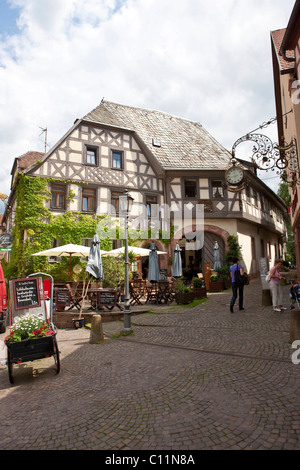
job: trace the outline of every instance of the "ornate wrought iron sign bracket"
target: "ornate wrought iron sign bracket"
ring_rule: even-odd
[[[233,145],[232,150],[231,165],[227,172],[231,170],[235,166],[237,166],[238,162],[236,156],[236,149],[238,145],[244,142],[250,141],[254,142],[251,159],[256,168],[260,170],[267,170],[275,171],[280,176],[282,180],[293,185],[298,180],[300,180],[300,172],[296,139],[292,138],[290,143],[281,145],[272,142],[270,138],[262,134],[253,131],[238,139]],[[231,185],[229,180],[226,177],[226,189],[233,191],[241,190],[248,183],[244,178],[240,185]],[[276,117],[266,123],[262,124],[258,129],[265,127],[276,120]],[[292,110],[287,113],[286,114],[292,112]]]

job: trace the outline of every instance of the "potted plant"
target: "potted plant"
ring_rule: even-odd
[[[175,300],[177,304],[187,304],[193,301],[195,297],[195,295],[192,289],[186,286],[182,278],[180,278],[176,281],[175,288]]]
[[[219,292],[223,290],[224,290],[224,281],[220,280],[218,274],[212,274],[210,277],[210,285],[209,290],[212,292]]]
[[[198,277],[193,279],[193,289],[195,296],[195,298],[201,298],[206,297],[206,288],[204,285],[203,278],[200,278]]]
[[[220,280],[224,282],[224,286],[225,288],[229,288],[231,286],[230,277],[230,271],[228,266],[223,266],[215,269],[218,276],[218,280]]]

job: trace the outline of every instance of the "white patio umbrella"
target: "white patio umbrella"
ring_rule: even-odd
[[[146,249],[134,246],[128,246],[128,252],[140,257],[145,256],[149,256],[150,252],[150,249]],[[106,252],[105,252],[104,256],[111,256],[116,257],[121,256],[126,253],[125,252],[125,247],[122,247],[117,249]],[[167,252],[157,251],[157,254],[164,254]]]
[[[53,248],[32,254],[32,256],[69,256],[70,258],[70,277],[72,274],[72,258],[73,256],[80,257],[88,257],[90,252],[90,247],[86,246],[79,245],[73,244],[69,244],[65,245]],[[107,252],[102,251],[101,254],[105,253]]]

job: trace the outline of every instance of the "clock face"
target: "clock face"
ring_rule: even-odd
[[[229,183],[234,185],[238,184],[242,181],[244,177],[244,173],[242,169],[238,167],[234,166],[230,168],[229,168],[226,174],[226,178],[228,182]]]

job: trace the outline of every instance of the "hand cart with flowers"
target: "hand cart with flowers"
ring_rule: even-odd
[[[5,343],[7,347],[7,363],[10,383],[14,383],[13,370],[13,365],[45,358],[53,356],[57,374],[60,370],[59,352],[56,337],[56,329],[53,323],[53,280],[52,276],[42,273],[31,274],[26,278],[13,280],[10,286],[11,293],[11,297],[13,305],[10,312],[10,333],[5,339]],[[40,275],[50,277],[50,288],[47,293],[45,291],[43,279]]]

